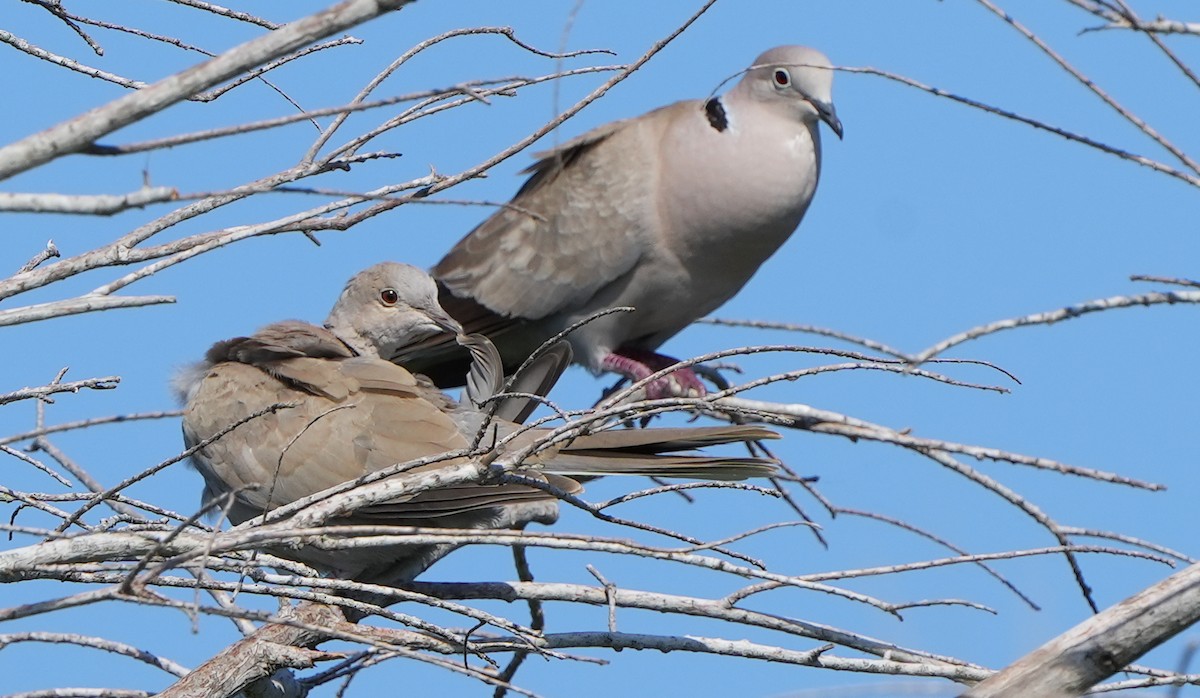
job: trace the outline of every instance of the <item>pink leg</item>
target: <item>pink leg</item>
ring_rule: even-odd
[[[651,351],[627,347],[623,347],[605,357],[601,364],[602,369],[622,375],[634,381],[639,381],[661,370],[677,364],[677,360]],[[681,396],[686,397],[701,397],[707,393],[707,389],[694,371],[687,367],[678,369],[654,381],[645,386],[648,399],[656,399]]]

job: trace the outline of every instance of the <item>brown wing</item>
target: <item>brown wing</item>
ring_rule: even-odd
[[[211,367],[184,414],[185,440],[191,445],[211,437],[230,425],[276,403],[295,403],[250,421],[200,451],[195,459],[211,490],[252,488],[238,494],[239,501],[255,514],[280,506],[387,466],[460,448],[465,445],[453,422],[401,380],[380,391],[362,388],[354,377],[341,373],[341,362],[299,358],[290,363],[304,362],[305,380],[341,385],[346,397],[336,400],[288,385],[257,367],[231,361]],[[400,376],[412,377],[394,365]]]
[[[239,523],[263,512],[392,465],[465,448],[468,443],[447,413],[449,399],[396,365],[376,359],[355,358],[339,361],[302,358],[267,363],[291,376],[302,376],[305,386],[318,385],[320,390],[301,389],[296,383],[280,381],[261,367],[227,361],[210,368],[184,414],[185,441],[191,446],[273,404],[294,403],[251,420],[199,451],[193,459],[207,482],[207,498],[236,488],[238,505],[230,518]],[[353,517],[374,519],[442,516],[520,501],[550,498],[547,494],[526,487],[469,485],[411,497],[363,510]],[[345,394],[343,398],[329,398],[331,393]]]
[[[462,239],[433,270],[433,276],[456,296],[472,298],[491,311],[507,318],[537,319],[584,305],[602,288],[620,278],[638,263],[654,240],[652,234],[655,223],[656,131],[661,120],[684,102],[629,120],[612,123],[579,137],[547,153],[533,166],[531,177],[512,200]],[[469,331],[487,331],[472,326]]]

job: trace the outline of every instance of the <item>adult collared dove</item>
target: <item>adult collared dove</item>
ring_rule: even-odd
[[[426,273],[408,265],[382,264],[362,272],[350,281],[323,328],[296,320],[266,326],[253,335],[215,343],[199,366],[182,372],[176,386],[186,401],[183,423],[184,440],[191,447],[276,402],[292,405],[250,420],[195,452],[193,462],[204,478],[206,503],[231,494],[227,517],[236,525],[270,510],[397,463],[467,449],[486,416],[477,407],[454,402],[425,379],[377,356],[434,332],[460,329],[436,304],[436,287]],[[733,479],[772,474],[775,466],[767,459],[678,454],[674,452],[710,445],[776,437],[775,433],[756,426],[616,430],[582,435],[531,456],[522,472],[572,494],[583,489],[570,475],[632,474]],[[366,507],[332,524],[389,524],[463,528],[519,527],[531,521],[550,523],[557,518],[556,500],[544,490],[517,484],[468,484],[433,490]],[[313,547],[271,549],[277,554],[309,563],[337,577],[392,584],[411,579],[454,546],[394,546],[383,548],[322,549]],[[534,429],[496,447],[510,454],[546,436],[548,429]],[[515,423],[498,421],[492,431],[498,440],[519,429]],[[469,339],[480,356],[495,351],[484,339]],[[464,462],[461,458],[422,466],[409,473]],[[485,375],[479,385],[498,384]]]
[[[519,364],[537,345],[573,324],[609,307],[634,306],[637,311],[604,316],[570,334],[577,361],[598,374],[607,370],[637,380],[676,362],[654,352],[665,340],[730,299],[797,228],[816,190],[821,164],[819,123],[823,121],[841,138],[842,128],[831,101],[832,65],[822,53],[802,46],[781,46],[760,54],[734,88],[723,96],[675,103],[644,115],[602,126],[542,154],[513,200],[469,233],[431,270],[441,287],[441,305],[470,332],[487,335],[499,348],[507,366]],[[392,358],[446,386],[461,384],[467,357],[442,338],[407,348]],[[648,386],[649,397],[704,392],[703,385],[690,370],[680,370]]]

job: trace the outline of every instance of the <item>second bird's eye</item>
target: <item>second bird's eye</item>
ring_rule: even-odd
[[[390,288],[381,289],[380,296],[380,300],[386,305],[390,306],[394,305],[398,302],[399,298],[398,292],[394,289]]]
[[[791,81],[790,75],[788,71],[783,69],[776,69],[773,76],[775,84],[780,87],[785,87],[789,85]]]

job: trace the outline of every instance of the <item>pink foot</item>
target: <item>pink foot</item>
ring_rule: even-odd
[[[639,381],[663,369],[668,368],[678,363],[676,359],[645,350],[627,347],[623,347],[603,358],[601,365],[601,369],[622,375],[634,381]],[[645,388],[648,400],[675,397],[703,397],[707,392],[705,385],[690,367],[682,367],[647,384]]]

